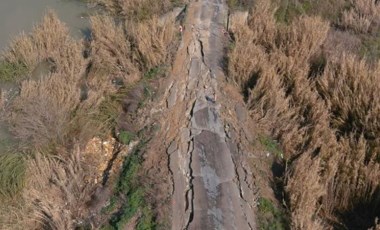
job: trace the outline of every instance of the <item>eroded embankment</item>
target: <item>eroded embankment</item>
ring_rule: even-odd
[[[167,146],[168,164],[171,179],[172,207],[172,229],[255,229],[253,209],[254,202],[252,176],[248,167],[246,167],[244,153],[245,145],[241,140],[244,135],[244,122],[228,122],[227,113],[235,110],[234,103],[226,103],[226,95],[221,92],[218,83],[225,83],[225,77],[222,68],[226,36],[224,28],[227,15],[227,10],[224,2],[217,0],[204,0],[190,3],[182,42],[176,57],[163,104],[166,108],[161,110],[162,124],[162,134],[158,136]],[[230,120],[238,120],[235,112]]]

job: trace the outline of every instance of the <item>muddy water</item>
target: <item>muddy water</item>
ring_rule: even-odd
[[[0,0],[0,50],[4,49],[11,39],[13,37],[19,34],[23,31],[27,33],[30,32],[34,25],[38,23],[42,18],[45,12],[50,9],[54,10],[58,15],[59,18],[68,25],[73,36],[78,38],[88,31],[88,20],[84,16],[87,12],[86,4],[81,2],[78,0]]]
[[[89,13],[86,4],[77,0],[0,0],[0,52],[4,50],[11,40],[14,37],[23,32],[27,33],[31,32],[33,26],[40,22],[46,12],[51,9],[55,11],[60,19],[70,28],[71,35],[76,38],[80,38],[88,35],[89,22],[86,16]],[[18,89],[13,85],[0,84],[0,154],[5,151],[16,143],[9,130],[6,124],[2,119],[4,115],[1,106],[4,101],[4,92],[11,92]],[[41,68],[36,70],[43,71],[43,65]]]

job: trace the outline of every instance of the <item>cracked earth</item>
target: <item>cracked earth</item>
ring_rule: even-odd
[[[229,88],[223,68],[223,64],[228,36],[225,32],[227,23],[227,6],[223,0],[199,0],[190,2],[187,11],[181,43],[175,59],[172,71],[161,103],[157,103],[155,110],[161,114],[161,133],[156,137],[166,145],[167,165],[170,176],[170,188],[172,204],[171,211],[171,224],[173,230],[186,229],[255,229],[254,201],[255,203],[253,176],[247,164],[252,136],[249,131],[248,114],[242,99],[235,95]]]

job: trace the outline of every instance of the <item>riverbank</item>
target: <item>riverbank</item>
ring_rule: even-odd
[[[33,27],[37,24],[48,10],[54,10],[58,16],[68,27],[72,36],[76,38],[82,38],[84,33],[88,33],[89,23],[88,19],[86,16],[89,12],[89,10],[86,3],[80,1],[50,0],[36,0],[32,1],[24,0],[13,1],[9,0],[0,1],[0,50],[4,50],[14,37],[23,32],[27,33],[31,32]]]
[[[163,77],[170,66],[172,53],[176,50],[177,42],[179,38],[174,19],[159,21],[159,16],[174,8],[169,1],[165,1],[163,5],[154,3],[156,11],[141,18],[126,18],[122,11],[110,17],[109,9],[103,6],[108,13],[90,17],[90,27],[92,36],[90,40],[76,39],[69,35],[69,27],[60,20],[55,12],[49,11],[38,25],[28,34],[24,34],[15,38],[1,58],[2,66],[14,68],[18,71],[6,71],[8,82],[17,82],[19,92],[6,108],[5,115],[12,134],[23,147],[1,152],[2,170],[0,180],[0,222],[5,229],[24,229],[34,225],[38,229],[50,228],[55,229],[73,229],[81,227],[110,225],[114,227],[126,224],[123,215],[119,222],[111,222],[107,217],[114,216],[127,209],[134,198],[125,198],[122,191],[116,190],[121,166],[129,152],[128,146],[133,140],[140,142],[139,129],[145,130],[145,125],[140,127],[137,114],[149,101],[154,91],[151,87],[152,79]],[[120,197],[120,206],[109,215],[104,215],[103,208],[111,197]],[[145,198],[147,192],[136,186],[140,200]],[[140,12],[141,4],[134,4],[127,9]],[[134,207],[138,210],[146,210],[140,203]],[[153,222],[156,212],[150,214]],[[148,0],[144,2],[145,6],[151,5]]]

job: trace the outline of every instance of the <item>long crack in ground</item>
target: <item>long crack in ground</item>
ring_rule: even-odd
[[[255,229],[255,224],[253,211],[254,201],[252,176],[245,162],[244,151],[244,143],[238,143],[242,138],[240,133],[244,133],[243,128],[236,124],[225,124],[225,118],[223,111],[231,109],[224,101],[218,82],[225,81],[222,65],[226,36],[224,30],[227,19],[227,8],[223,0],[200,0],[189,3],[185,29],[180,47],[177,54],[166,93],[165,100],[166,108],[163,112],[164,121],[162,125],[164,130],[163,137],[167,143],[168,169],[171,178],[172,208],[172,229]],[[234,127],[226,130],[229,125]]]

